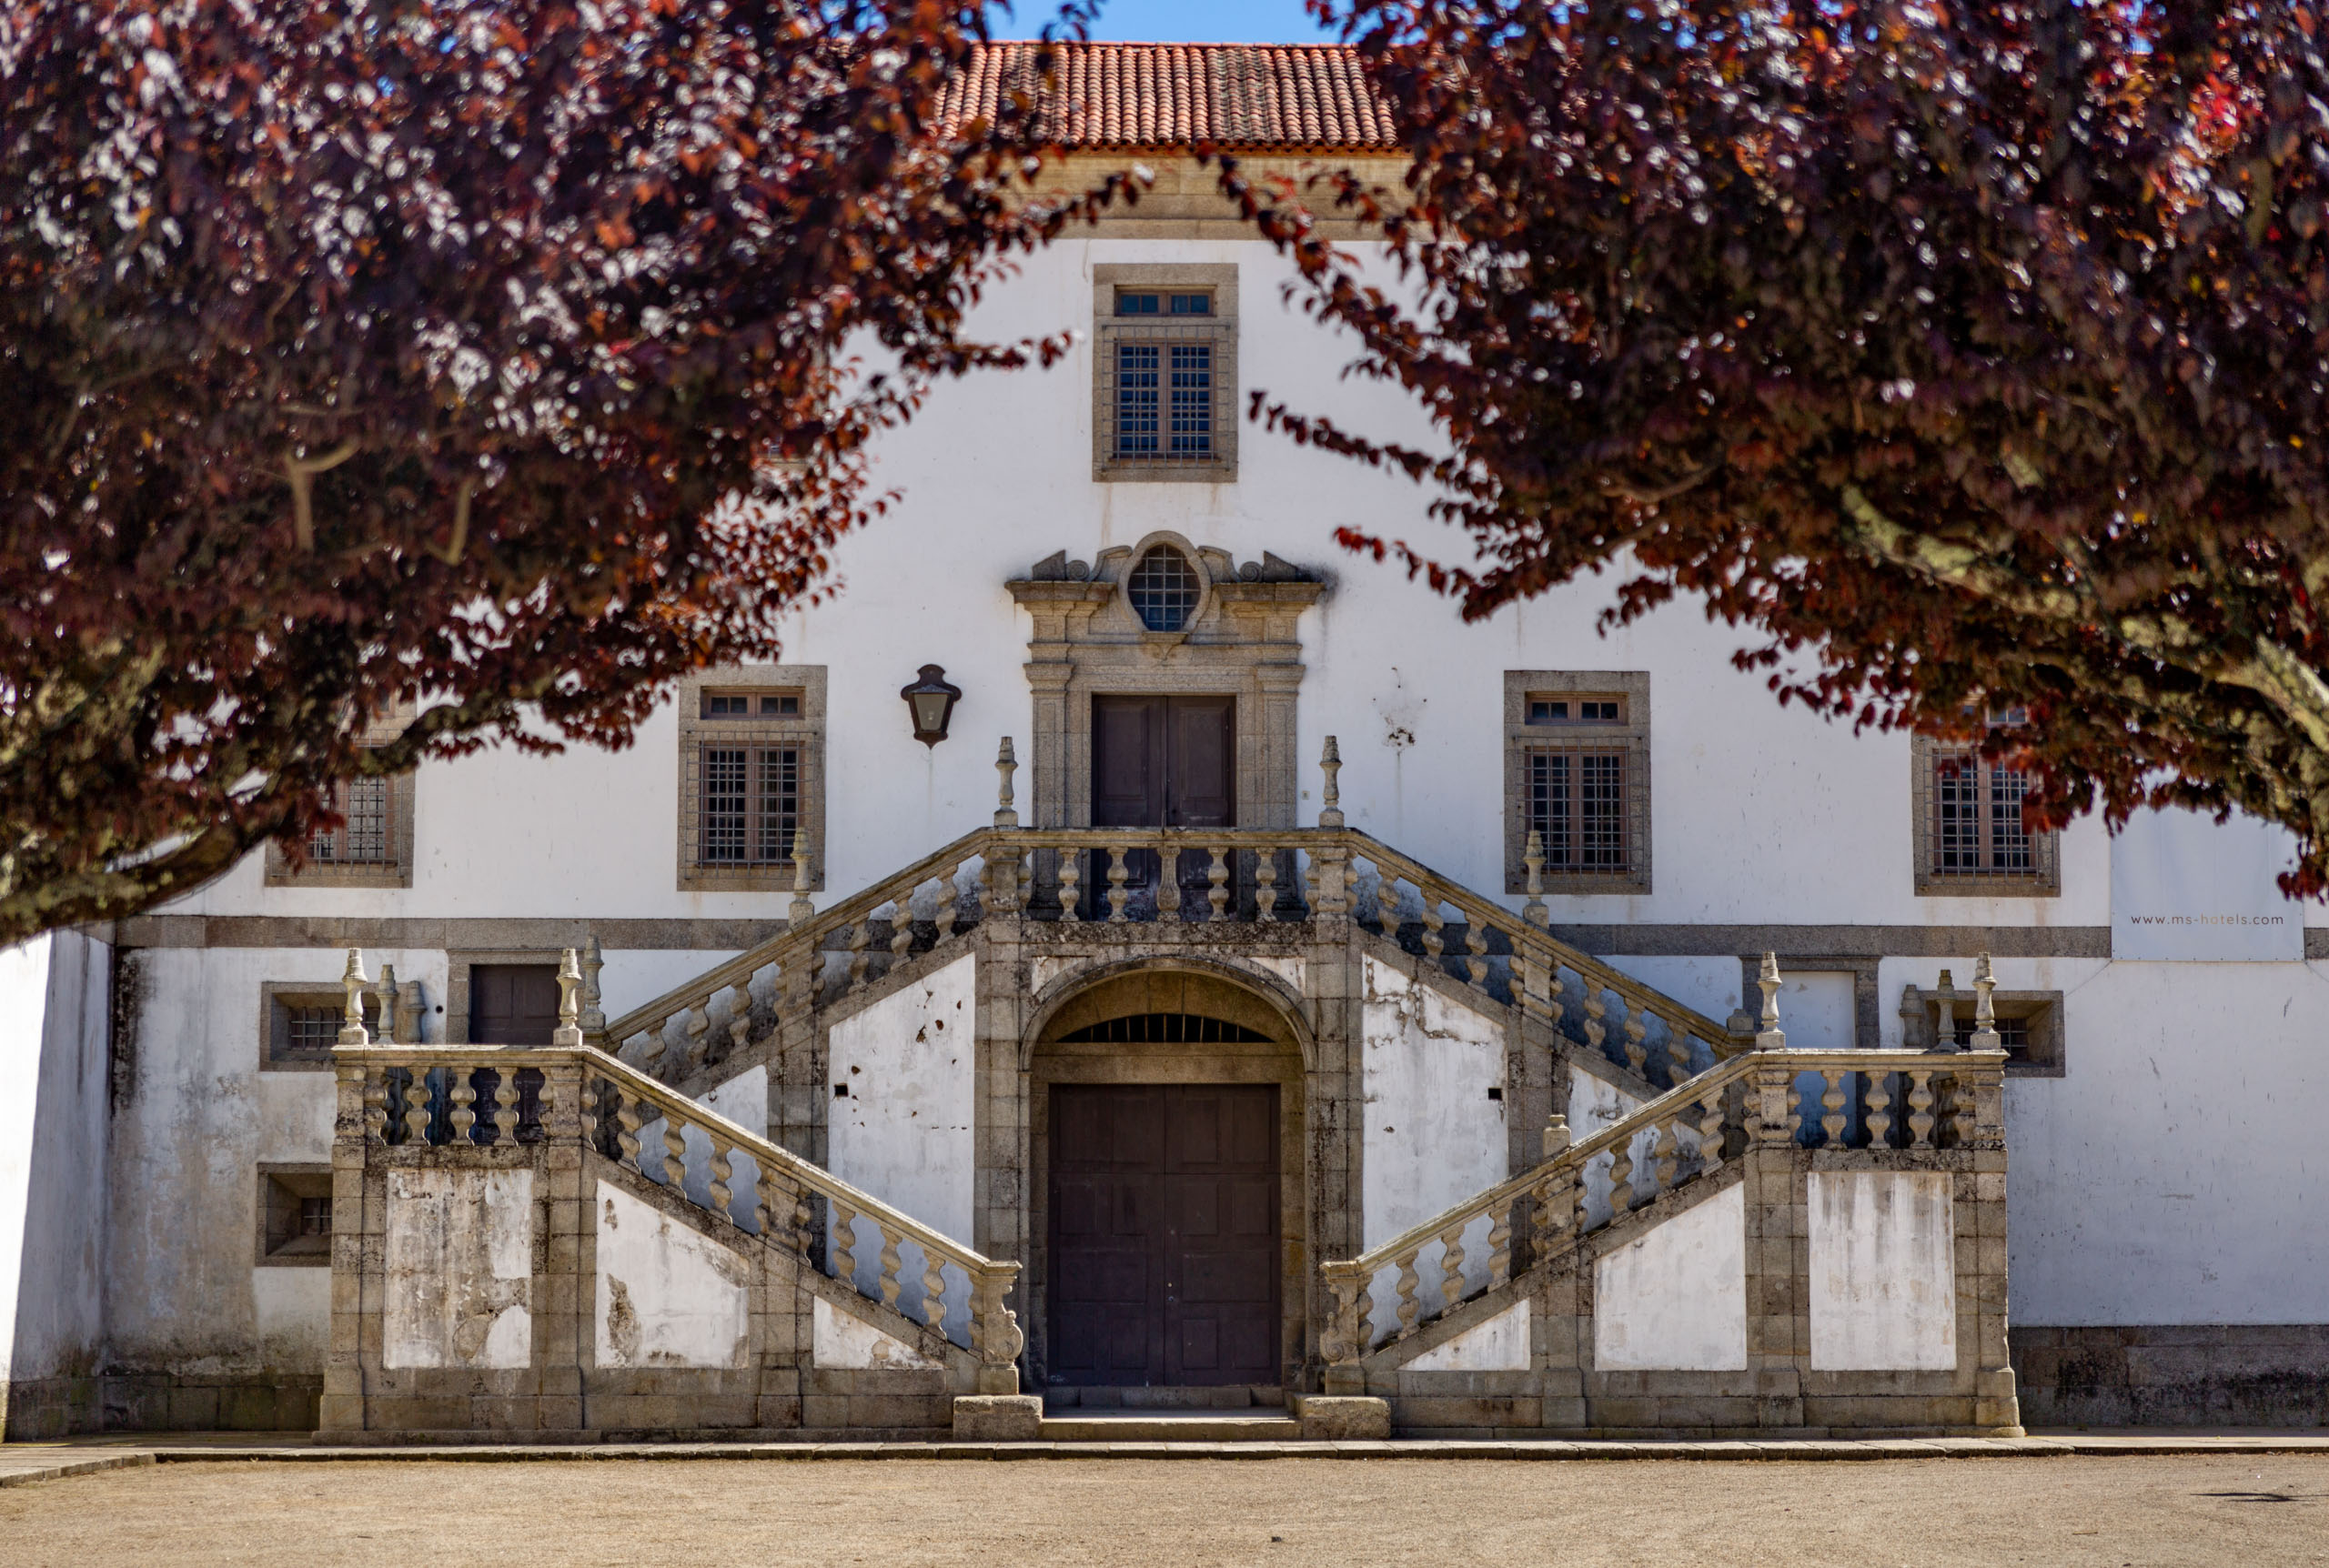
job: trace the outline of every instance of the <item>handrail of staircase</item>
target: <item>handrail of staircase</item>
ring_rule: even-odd
[[[1798,1050],[1780,1047],[1738,1055],[1653,1099],[1588,1138],[1553,1149],[1540,1164],[1466,1199],[1349,1260],[1322,1261],[1320,1272],[1337,1303],[1321,1342],[1327,1362],[1348,1365],[1375,1347],[1368,1285],[1385,1269],[1399,1270],[1396,1341],[1467,1300],[1462,1234],[1483,1218],[1490,1219],[1488,1290],[1510,1280],[1515,1206],[1525,1197],[1533,1207],[1538,1262],[1686,1181],[1711,1174],[1722,1165],[1727,1135],[1743,1131],[1745,1144],[1792,1141],[1798,1137],[1795,1083],[1800,1073],[1818,1072],[1825,1084],[1814,1147],[1877,1149],[1914,1154],[2002,1143],[1999,1088],[2006,1058],[2002,1050]],[[1442,1303],[1427,1312],[1417,1297],[1417,1258],[1435,1240],[1441,1244]],[[1588,1215],[1584,1177],[1589,1162],[1610,1155],[1610,1212],[1596,1221]],[[1638,1189],[1632,1145],[1652,1131],[1658,1136]],[[1729,1091],[1733,1082],[1747,1085],[1734,1116]],[[1847,1074],[1859,1079],[1857,1097],[1846,1091]],[[1689,1133],[1695,1147],[1685,1149],[1680,1132]]]
[[[1359,829],[1339,829],[1380,872],[1392,868],[1420,890],[1427,887],[1471,920],[1502,930],[1517,951],[1524,942],[1548,952],[1581,976],[1622,996],[1630,1010],[1653,1010],[1678,1030],[1704,1040],[1718,1060],[1736,1057],[1751,1047],[1751,1035],[1740,1033],[1551,935],[1525,915],[1519,916]]]
[[[1517,913],[1355,828],[1327,827],[1271,829],[980,828],[820,912],[797,918],[766,940],[589,1032],[589,1040],[613,1053],[636,1037],[660,1038],[664,1028],[685,1013],[700,1013],[691,1030],[707,1028],[711,1000],[724,990],[742,991],[761,970],[773,966],[792,975],[795,985],[813,971],[830,938],[849,930],[860,937],[875,911],[934,879],[944,884],[973,859],[988,866],[991,890],[996,867],[1011,866],[1010,887],[991,907],[999,910],[1019,909],[1021,867],[1037,851],[1219,849],[1235,855],[1304,851],[1312,860],[1365,859],[1383,876],[1411,882],[1426,898],[1453,905],[1475,932],[1501,931],[1515,955],[1534,960],[1557,993],[1558,968],[1571,969],[1593,990],[1607,990],[1624,999],[1629,1021],[1653,1016],[1664,1021],[1677,1040],[1701,1039],[1717,1061],[1747,1050],[1749,1038],[1553,936],[1541,927],[1542,904]],[[1524,997],[1521,976],[1514,976],[1514,996],[1522,1004],[1551,1008],[1551,995]],[[1291,880],[1280,893],[1284,911],[1305,910]],[[1486,971],[1485,935],[1472,950],[1476,978]]]
[[[337,1046],[335,1059],[362,1074],[368,1137],[386,1142],[388,1068],[409,1070],[404,1116],[416,1132],[426,1125],[435,1092],[427,1081],[435,1069],[452,1069],[457,1137],[479,1120],[519,1132],[518,1071],[531,1068],[543,1072],[539,1125],[547,1132],[560,1075],[580,1097],[572,1126],[585,1143],[595,1143],[589,1109],[606,1111],[603,1094],[590,1090],[594,1081],[614,1088],[620,1163],[727,1223],[749,1230],[728,1207],[727,1164],[737,1152],[751,1157],[761,1175],[758,1233],[807,1257],[804,1192],[822,1196],[853,1236],[853,1219],[870,1219],[883,1236],[879,1299],[894,1309],[899,1296],[897,1246],[907,1240],[920,1246],[925,1258],[924,1326],[943,1333],[941,1267],[951,1261],[968,1278],[971,1294],[971,1346],[991,1370],[1014,1363],[1023,1338],[1005,1299],[1021,1268],[1019,1262],[988,1258],[805,1159],[595,1048],[580,1046]],[[685,1194],[685,1131],[691,1128],[705,1133],[714,1153],[713,1202],[708,1207]],[[636,1129],[660,1119],[665,1122],[665,1155],[657,1174],[640,1160]],[[479,1099],[462,1068],[502,1072],[506,1097],[501,1108]],[[853,1285],[850,1239],[835,1238],[836,1274]]]

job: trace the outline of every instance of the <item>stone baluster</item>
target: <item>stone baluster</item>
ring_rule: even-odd
[[[1080,885],[1083,851],[1074,849],[1058,851],[1058,895],[1061,924],[1082,924]]]
[[[973,1284],[973,1345],[981,1362],[977,1383],[982,1392],[1010,1394],[1019,1391],[1016,1360],[1023,1348],[1024,1337],[1007,1299],[1019,1268],[1015,1262],[991,1263]]]
[[[899,1274],[902,1262],[900,1246],[903,1239],[903,1232],[877,1218],[876,1223],[884,1242],[878,1261],[881,1298],[885,1306],[895,1310],[902,1288]]]
[[[1761,994],[1759,1029],[1756,1035],[1756,1049],[1774,1050],[1786,1049],[1786,1037],[1780,1025],[1778,996],[1782,983],[1775,952],[1767,951],[1762,958],[1756,984]]]
[[[1912,1070],[1906,1073],[1911,1085],[1907,1098],[1910,1113],[1907,1122],[1911,1137],[1910,1148],[1921,1151],[1932,1149],[1931,1133],[1936,1121],[1933,1115],[1934,1095],[1930,1083],[1934,1074],[1929,1070]]]
[[[683,1071],[691,1074],[702,1068],[707,1057],[712,993],[707,992],[690,1002],[684,1031],[686,1039],[683,1060]]]
[[[1631,1211],[1634,1205],[1634,1187],[1632,1179],[1635,1164],[1632,1155],[1632,1138],[1626,1138],[1614,1144],[1610,1151],[1612,1158],[1609,1174],[1611,1181],[1610,1203],[1613,1220]]]
[[[762,1239],[789,1251],[798,1252],[801,1232],[793,1223],[797,1189],[772,1168],[765,1167],[760,1170],[756,1188],[755,1223]]]
[[[1468,1218],[1451,1224],[1437,1235],[1442,1247],[1442,1277],[1440,1288],[1443,1300],[1442,1312],[1452,1309],[1462,1300],[1465,1285],[1463,1268],[1467,1254],[1462,1240]]]
[[[1484,922],[1475,915],[1467,914],[1464,940],[1467,956],[1466,960],[1467,976],[1471,984],[1477,987],[1485,986],[1488,976],[1487,928]]]
[[[1400,929],[1400,900],[1397,875],[1387,866],[1377,861],[1376,896],[1379,933],[1386,940],[1396,942]]]
[[[1489,1286],[1491,1290],[1501,1288],[1511,1278],[1511,1261],[1512,1210],[1518,1200],[1516,1196],[1498,1202],[1494,1211],[1487,1242],[1489,1252]]]
[[[517,1140],[519,1126],[519,1091],[517,1081],[518,1068],[513,1064],[505,1064],[496,1074],[494,1123],[497,1141],[514,1143]]]
[[[337,1038],[337,1044],[348,1047],[364,1047],[370,1045],[370,1037],[364,1021],[363,997],[368,982],[363,971],[359,950],[351,946],[347,952],[342,985],[344,994],[343,1022]]]
[[[604,962],[599,940],[594,932],[589,934],[579,964],[580,985],[578,1022],[586,1036],[594,1039],[603,1034],[608,1023],[603,1010],[600,979]]]
[[[663,1180],[675,1192],[682,1190],[686,1168],[686,1147],[685,1131],[688,1124],[682,1115],[664,1107],[664,1125],[662,1138],[665,1152],[662,1163]]]
[[[1322,873],[1322,851],[1313,850],[1304,856],[1298,869],[1298,877],[1302,885],[1304,904],[1314,913],[1326,912],[1321,901]],[[1340,851],[1328,850],[1323,853],[1334,859],[1338,867],[1342,862]]]
[[[404,1091],[405,1108],[403,1115],[406,1131],[405,1141],[408,1145],[418,1146],[427,1143],[430,1115],[431,1092],[426,1070],[416,1065],[408,1070],[408,1079]]]
[[[1193,922],[1200,919],[1194,905],[1184,900],[1180,881],[1180,862],[1182,852],[1180,846],[1168,844],[1159,849],[1159,867],[1156,902],[1159,920],[1176,919],[1184,922]]]
[[[854,1288],[854,1225],[856,1212],[851,1205],[840,1198],[834,1197],[828,1200],[832,1215],[831,1241],[834,1278]]]
[[[995,765],[999,776],[997,807],[993,817],[993,825],[997,828],[1017,829],[1020,821],[1013,802],[1013,775],[1017,767],[1012,737],[1007,735],[1001,738]]]
[[[1654,1144],[1656,1186],[1652,1197],[1672,1191],[1679,1168],[1680,1147],[1679,1131],[1680,1116],[1664,1118],[1657,1125]]]
[[[1653,1011],[1647,1011],[1648,1020],[1660,1023],[1664,1029],[1664,1055],[1668,1088],[1679,1087],[1692,1075],[1689,1035],[1679,1023]]]
[[[1324,739],[1319,765],[1323,777],[1323,784],[1318,825],[1322,828],[1340,828],[1345,826],[1345,816],[1339,806],[1338,776],[1341,765],[1336,737],[1328,734]]]
[[[399,1043],[399,1017],[396,973],[392,964],[384,963],[381,968],[378,992],[378,1011],[379,1039],[383,1044]]]
[[[1549,922],[1548,910],[1543,900],[1543,869],[1545,861],[1541,831],[1532,828],[1528,834],[1523,858],[1526,878],[1527,899],[1522,911],[1524,921],[1539,930],[1548,929]]]
[[[923,1323],[932,1330],[943,1332],[944,1316],[943,1299],[944,1284],[943,1275],[944,1258],[934,1247],[925,1245],[923,1249],[924,1261],[922,1282],[922,1311]]]
[[[793,869],[793,891],[788,909],[788,926],[794,931],[802,930],[815,916],[814,903],[810,895],[813,882],[805,829],[796,829],[791,848]]]
[[[1209,920],[1217,922],[1225,920],[1228,900],[1228,874],[1226,859],[1229,851],[1226,847],[1214,846],[1209,849],[1210,863],[1207,872],[1208,890],[1206,899],[1209,909]]]
[[[619,1162],[626,1168],[644,1174],[640,1157],[641,1142],[639,1133],[642,1120],[640,1102],[635,1093],[617,1085],[618,1108],[616,1112],[617,1145],[620,1151]]]
[[[1755,1066],[1748,1079],[1747,1098],[1742,1109],[1748,1142],[1751,1146],[1770,1146],[1792,1141],[1799,1126],[1794,1109],[1794,1069],[1782,1063]]]
[[[737,1221],[731,1211],[733,1143],[715,1133],[711,1133],[711,1150],[708,1194],[709,1205],[714,1214],[732,1223]]]
[[[1970,1073],[1959,1072],[1951,1075],[1950,1081],[1950,1126],[1954,1146],[1962,1149],[1973,1147],[1976,1143],[1977,1098],[1973,1078]]]
[[[1444,921],[1440,909],[1441,900],[1437,888],[1418,884],[1421,909],[1422,941],[1427,957],[1436,963],[1443,958],[1445,950]]]
[[[1862,1076],[1865,1085],[1864,1108],[1869,1148],[1882,1149],[1889,1146],[1892,1118],[1889,1113],[1891,1101],[1888,1085],[1890,1074],[1880,1071],[1867,1071]]]
[[[847,988],[852,990],[862,984],[870,965],[871,917],[862,916],[851,924],[847,946]]]
[[[1723,1162],[1726,1084],[1718,1084],[1701,1094],[1698,1101],[1702,1113],[1698,1125],[1701,1176],[1712,1175]]]
[[[1395,1261],[1398,1271],[1396,1287],[1397,1302],[1396,1314],[1400,1325],[1396,1337],[1404,1338],[1414,1332],[1420,1310],[1417,1293],[1419,1276],[1416,1266],[1419,1247],[1410,1247],[1399,1253]]]
[[[367,1067],[365,1070],[363,1098],[366,1135],[369,1141],[385,1144],[387,1138],[388,1090],[385,1068]]]
[[[902,887],[893,894],[893,910],[891,917],[892,933],[889,944],[892,966],[909,957],[916,936],[913,904],[916,888],[909,883]]]
[[[1356,1306],[1366,1281],[1363,1269],[1347,1262],[1328,1262],[1322,1267],[1322,1274],[1335,1303],[1320,1336],[1320,1354],[1330,1367],[1355,1367],[1367,1347],[1362,1340]]]
[[[753,1000],[751,987],[752,976],[748,973],[734,982],[730,990],[730,1019],[728,1030],[731,1044],[730,1054],[741,1054],[750,1044]]]
[[[1605,988],[1599,980],[1580,971],[1580,979],[1583,994],[1582,1010],[1585,1016],[1582,1027],[1590,1049],[1598,1054],[1606,1056],[1604,1046],[1607,1032],[1605,1020],[1607,1010],[1603,998]]]
[[[1110,863],[1104,877],[1107,884],[1105,896],[1108,910],[1106,921],[1111,924],[1125,923],[1125,910],[1129,896],[1127,883],[1126,848],[1122,845],[1111,845],[1108,849]]]
[[[1575,1214],[1573,1174],[1564,1167],[1546,1176],[1531,1191],[1534,1227],[1532,1239],[1535,1261],[1541,1264],[1554,1253],[1569,1231]]]
[[[476,1091],[470,1070],[458,1067],[447,1069],[451,1108],[449,1118],[451,1129],[450,1141],[455,1144],[473,1143],[472,1132],[477,1121],[475,1109]]]
[[[1277,850],[1264,848],[1257,855],[1255,868],[1255,905],[1257,920],[1262,922],[1273,922],[1277,895]]]
[[[1840,1069],[1824,1069],[1820,1071],[1825,1085],[1820,1102],[1824,1113],[1820,1121],[1824,1136],[1823,1148],[1843,1148],[1847,1119],[1844,1113],[1847,1101],[1843,1086],[1845,1071]]]
[[[1638,1077],[1648,1078],[1647,1025],[1639,1004],[1631,996],[1625,996],[1626,1016],[1622,1028],[1626,1040],[1623,1049],[1628,1065]]]
[[[959,918],[959,907],[963,895],[959,879],[961,869],[959,866],[949,869],[938,880],[938,895],[933,915],[934,930],[933,946],[943,946],[953,938]]]

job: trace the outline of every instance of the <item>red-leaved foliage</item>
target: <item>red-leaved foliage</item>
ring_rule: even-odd
[[[1059,345],[971,342],[962,316],[998,266],[1108,193],[1046,211],[1027,204],[1025,109],[939,135],[938,96],[983,26],[981,5],[932,0],[0,0],[0,939],[135,912],[198,884],[270,838],[294,857],[330,813],[330,782],[484,745],[622,744],[675,675],[772,651],[778,614],[815,593],[832,539],[881,508],[862,485],[866,437],[909,414],[931,377],[1049,357]],[[382,714],[415,714],[374,749]]]
[[[2035,769],[2032,822],[2054,826],[2100,803],[2114,819],[2143,802],[2242,809],[2294,829],[2301,844],[2290,895],[2329,889],[2329,427],[2327,21],[2306,4],[1759,0],[1348,0],[1330,5],[1400,116],[1414,170],[1406,189],[1377,190],[1348,174],[1325,183],[1327,198],[1384,223],[1401,286],[1379,290],[1276,192],[1231,176],[1304,269],[1310,308],[1360,335],[1361,369],[1419,397],[1446,447],[1398,447],[1256,397],[1255,412],[1303,438],[1405,469],[1438,487],[1437,514],[1471,536],[1468,562],[1429,541],[1345,537],[1354,548],[1402,558],[1478,616],[1590,570],[1617,569],[1622,618],[1685,592],[1766,638],[1739,655],[1781,693],[1858,721],[1966,737],[2001,708],[2029,714],[1984,743]]]

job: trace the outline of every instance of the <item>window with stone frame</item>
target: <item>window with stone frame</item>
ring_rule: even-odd
[[[795,839],[806,839],[812,887],[822,886],[822,791],[825,683],[822,668],[766,666],[697,678],[682,685],[681,701],[679,885],[683,890],[788,890],[793,887]]]
[[[1527,890],[1527,850],[1532,831],[1542,851],[1542,886],[1548,893],[1648,892],[1650,886],[1650,801],[1648,675],[1640,672],[1506,672],[1506,832],[1507,891]]]
[[[331,1167],[322,1164],[263,1164],[258,1167],[258,1228],[257,1261],[262,1265],[328,1267],[330,1261],[333,1208]]]
[[[1144,480],[1223,482],[1236,477],[1236,275],[1235,266],[1203,265],[1104,265],[1095,268],[1095,342],[1094,477],[1104,481]]]
[[[409,771],[393,775],[363,775],[333,782],[328,799],[339,824],[314,831],[306,844],[306,863],[295,872],[278,845],[269,845],[266,875],[267,885],[394,888],[411,887],[414,845],[415,775]],[[385,738],[399,726],[402,719],[375,728]]]
[[[2006,1071],[2008,1077],[2062,1077],[2066,1075],[2066,1046],[2063,1021],[2063,992],[1997,989],[1991,992],[1995,1026],[2007,1058]],[[1971,1047],[1978,995],[1971,987],[1954,984],[1951,970],[1944,970],[1936,987],[1910,987],[1902,1000],[1903,1043],[1911,1049],[1931,1049],[1938,1042],[1951,1043],[1962,1050]]]
[[[332,1065],[332,1052],[344,1022],[344,992],[329,983],[267,982],[262,985],[262,1071],[328,1070]],[[363,994],[362,1004],[365,1025],[378,1041],[381,1017],[377,984]],[[399,993],[410,992],[417,1006],[417,994],[407,985],[399,985]]]
[[[2032,780],[2023,769],[1982,758],[1975,745],[1941,742],[1920,735],[1913,743],[1915,891],[1923,896],[2052,896],[2059,891],[2058,835],[2051,831],[2032,831],[2024,827],[2021,807]],[[1992,730],[2023,722],[2017,709],[1990,719]]]

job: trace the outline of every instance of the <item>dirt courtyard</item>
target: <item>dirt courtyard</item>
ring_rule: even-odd
[[[1924,1564],[2232,1565],[2329,1564],[2329,1455],[2068,1457],[1843,1462],[1371,1461],[716,1461],[200,1462],[117,1471],[0,1491],[0,1565],[50,1568],[422,1563],[628,1568],[642,1565],[1133,1565],[1372,1568],[1372,1564],[1520,1565],[1773,1564],[1896,1568]]]

